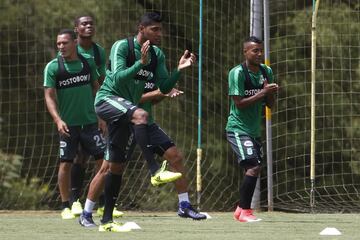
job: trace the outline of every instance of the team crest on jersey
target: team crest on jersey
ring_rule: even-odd
[[[67,145],[68,144],[64,141],[60,141],[60,146],[61,148],[65,148]]]
[[[265,79],[261,73],[259,80],[259,84],[263,85],[262,84],[264,83]]]
[[[253,146],[253,142],[248,140],[244,142],[244,146],[248,147],[252,147]]]

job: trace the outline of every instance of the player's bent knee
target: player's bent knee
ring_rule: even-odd
[[[133,114],[132,118],[132,122],[135,124],[147,124],[148,118],[148,114],[145,110],[141,109],[136,109],[136,110]]]
[[[168,157],[168,161],[170,166],[171,167],[179,171],[182,169],[183,169],[183,158],[182,154],[177,154],[169,158]]]

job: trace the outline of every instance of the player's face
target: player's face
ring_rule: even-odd
[[[78,24],[75,28],[75,32],[77,32],[80,37],[92,37],[95,33],[95,26],[92,17],[88,16],[86,16],[79,18],[78,23]]]
[[[263,48],[263,44],[260,44],[252,42],[247,42],[244,48],[244,53],[245,57],[248,62],[249,63],[253,65],[259,65],[262,63],[263,63],[264,52]]]
[[[71,58],[76,52],[76,40],[73,40],[69,34],[62,34],[57,36],[57,47],[59,51],[59,52],[63,58],[68,59],[66,58]]]
[[[161,43],[162,31],[162,25],[163,24],[154,22],[154,23],[148,26],[144,27],[141,28],[140,31],[142,34],[145,40],[149,40],[151,44],[155,45],[159,45]]]

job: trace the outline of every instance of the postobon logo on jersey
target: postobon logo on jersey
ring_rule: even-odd
[[[65,80],[59,81],[59,86],[61,87],[82,82],[90,82],[90,74],[86,74],[88,75],[83,75],[77,76],[70,78],[69,78]]]
[[[251,90],[245,90],[244,92],[246,97],[247,96],[252,96],[260,92],[262,90],[260,89],[249,89]]]
[[[137,74],[138,75],[142,77],[146,77],[144,78],[151,79],[153,77],[153,73],[151,71],[143,70],[145,69],[140,69],[139,73],[138,71]]]
[[[145,85],[145,89],[153,89],[155,87],[155,83],[150,82],[146,82]]]

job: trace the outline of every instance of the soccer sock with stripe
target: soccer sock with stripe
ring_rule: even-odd
[[[249,176],[245,175],[242,184],[240,188],[240,196],[239,207],[243,209],[250,209],[251,207],[251,203],[253,195],[256,186],[257,178],[259,177]]]
[[[106,174],[105,179],[105,190],[104,188],[105,194],[105,204],[104,213],[103,217],[101,221],[102,223],[106,223],[111,221],[113,220],[112,215],[115,204],[120,190],[122,178],[122,177],[121,173],[120,175],[109,172],[109,173]]]
[[[134,136],[136,141],[140,147],[143,153],[148,165],[148,167],[152,176],[159,170],[159,166],[157,162],[156,162],[154,158],[154,154],[149,143],[149,138],[148,134],[147,125],[145,124],[138,124],[140,125],[135,125],[133,126],[134,130]]]

